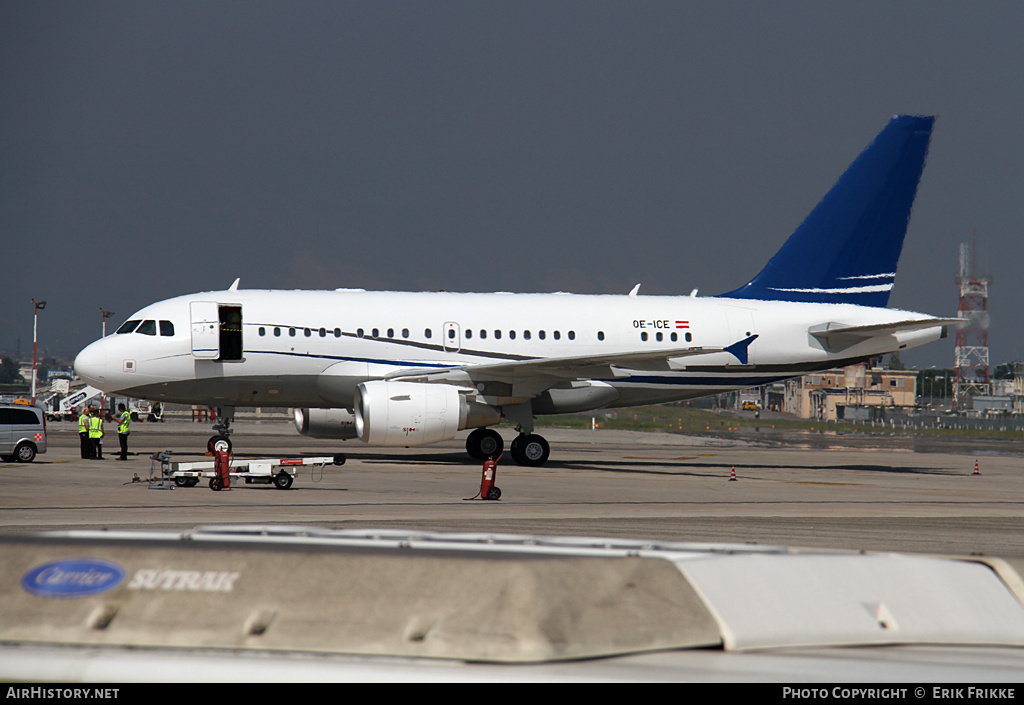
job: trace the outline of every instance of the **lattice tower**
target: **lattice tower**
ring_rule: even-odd
[[[970,406],[969,398],[978,395],[989,395],[992,391],[990,372],[988,336],[989,331],[988,288],[992,281],[991,277],[978,275],[974,272],[972,246],[962,242],[960,249],[960,276],[955,278],[960,289],[958,317],[967,321],[958,327],[956,336],[955,359],[955,373],[953,389],[953,410],[964,410]]]

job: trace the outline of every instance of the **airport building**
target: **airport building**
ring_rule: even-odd
[[[902,411],[913,409],[916,402],[917,372],[912,370],[890,370],[858,364],[842,368],[831,369],[787,381],[784,394],[784,411],[802,418],[836,421],[849,420],[863,421],[882,418],[887,410]]]

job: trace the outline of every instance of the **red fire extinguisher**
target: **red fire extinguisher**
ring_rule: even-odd
[[[229,452],[226,448],[215,451],[214,455],[216,476],[210,480],[210,488],[216,491],[223,489],[230,489],[230,467]]]
[[[486,459],[483,464],[482,479],[480,494],[481,499],[490,500],[496,500],[500,499],[501,493],[500,489],[495,486],[497,464],[501,454],[496,457],[492,456]]]

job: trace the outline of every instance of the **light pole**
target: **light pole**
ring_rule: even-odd
[[[102,337],[106,337],[106,320],[114,314],[114,312],[101,309],[100,310],[102,317]]]
[[[114,315],[114,312],[105,310],[101,308],[100,310],[102,318],[102,337],[105,338],[106,336],[106,321],[110,316]],[[101,394],[100,401],[100,406],[101,410],[105,408],[105,394]]]
[[[33,340],[33,356],[32,377],[31,402],[34,407],[36,400],[36,382],[37,378],[36,373],[37,349],[37,331],[38,311],[46,307],[46,301],[36,301],[32,299],[34,307]]]

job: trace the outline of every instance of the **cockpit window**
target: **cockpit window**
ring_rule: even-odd
[[[135,333],[140,333],[145,335],[156,336],[156,322],[153,320],[145,320],[138,328]]]
[[[173,322],[165,320],[159,321],[160,335],[166,337],[174,337],[174,327]]]
[[[122,324],[122,326],[115,332],[118,334],[122,334],[131,333],[139,325],[140,321],[138,318],[134,320],[129,320]]]

